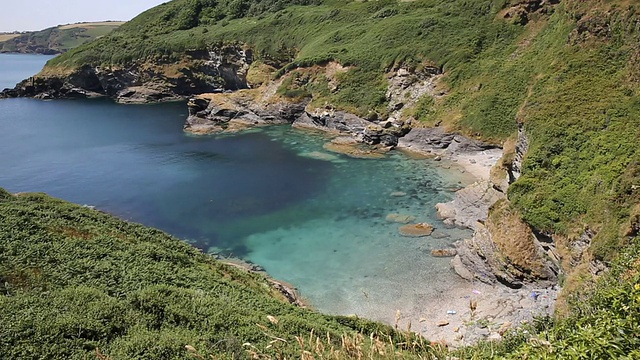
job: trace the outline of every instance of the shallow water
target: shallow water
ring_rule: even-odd
[[[382,160],[361,160],[326,152],[322,147],[327,140],[324,135],[283,126],[266,127],[235,135],[196,137],[181,132],[187,109],[184,103],[149,105],[118,105],[106,100],[72,101],[40,101],[29,99],[0,99],[0,185],[13,192],[40,191],[77,203],[92,205],[126,219],[157,227],[182,238],[205,251],[230,254],[261,265],[274,277],[292,283],[312,305],[325,312],[340,314],[354,314],[392,322],[396,309],[406,312],[426,306],[442,292],[459,281],[449,268],[449,260],[430,257],[430,249],[445,247],[470,234],[460,229],[445,229],[434,213],[434,204],[452,199],[452,191],[468,180],[458,172],[441,168],[431,161],[410,159],[399,153],[390,153]],[[389,213],[413,214],[418,222],[428,222],[438,228],[432,237],[412,238],[399,236],[398,225],[384,220]]]

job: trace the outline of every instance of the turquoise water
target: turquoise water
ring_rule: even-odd
[[[77,203],[91,205],[126,219],[157,227],[182,238],[205,251],[233,255],[261,265],[274,277],[294,284],[313,306],[327,313],[354,314],[392,322],[397,309],[406,312],[427,306],[449,287],[459,281],[449,268],[449,260],[430,257],[430,249],[444,247],[470,234],[464,230],[444,228],[434,213],[434,204],[452,199],[453,191],[467,181],[459,172],[442,168],[427,160],[415,160],[395,152],[380,160],[364,160],[328,153],[321,148],[327,139],[324,135],[280,126],[262,128],[235,135],[196,137],[181,132],[187,112],[184,103],[149,105],[117,105],[107,100],[69,101],[41,101],[29,99],[7,99],[0,102],[0,185],[11,192],[40,191]],[[409,214],[438,228],[433,236],[425,238],[400,237],[397,224],[384,220],[391,213]],[[323,154],[322,159],[313,158],[319,152]]]

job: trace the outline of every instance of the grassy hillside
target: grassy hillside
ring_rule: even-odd
[[[289,71],[302,79],[284,84],[306,84],[291,93],[312,95],[318,104],[328,103],[363,116],[383,116],[387,113],[385,73],[401,65],[417,69],[430,64],[443,69],[445,76],[440,86],[449,94],[438,101],[426,96],[415,109],[407,109],[405,116],[414,115],[427,126],[438,124],[499,143],[515,135],[518,123],[523,123],[531,139],[523,177],[511,188],[509,197],[528,223],[542,233],[559,235],[568,238],[578,235],[587,228],[596,233],[593,250],[598,259],[611,260],[624,242],[624,228],[640,199],[638,179],[639,174],[640,102],[638,97],[640,65],[638,5],[622,1],[555,1],[435,0],[358,2],[354,1],[221,1],[216,7],[206,0],[176,0],[145,12],[110,35],[49,61],[48,69],[73,68],[83,64],[114,65],[183,59],[186,50],[204,49],[226,42],[241,43],[254,48],[258,61],[277,67],[279,75]],[[311,77],[293,69],[323,63],[333,59],[352,69],[338,77],[339,86],[331,91],[324,76]]]
[[[403,350],[406,357],[428,356],[436,351],[413,337],[392,331],[390,327],[353,318],[327,316],[293,306],[261,276],[245,272],[219,262],[163,232],[119,220],[107,214],[38,194],[10,195],[0,188],[0,359],[74,359],[101,358],[97,352],[114,359],[192,359],[194,351],[184,347],[189,345],[202,356],[220,358],[246,357],[252,352],[265,356],[293,358],[306,350],[328,357],[332,350],[376,352]]]
[[[494,142],[514,141],[519,124],[529,137],[529,150],[525,157],[522,176],[508,189],[511,203],[538,234],[552,236],[561,252],[569,275],[565,318],[539,324],[535,331],[514,333],[499,345],[484,344],[461,351],[460,358],[637,358],[640,298],[640,268],[638,236],[640,229],[640,44],[640,4],[621,0],[574,0],[552,1],[524,0],[417,0],[413,1],[269,0],[175,0],[145,12],[112,33],[49,61],[47,73],[64,72],[86,65],[122,67],[126,65],[185,60],[190,50],[212,49],[222,43],[237,43],[255,49],[257,63],[275,67],[275,76],[290,75],[280,92],[312,97],[317,104],[327,104],[365,116],[387,116],[386,74],[402,66],[416,70],[433,65],[445,72],[439,86],[447,95],[439,98],[424,97],[414,109],[406,109],[405,116],[414,116],[426,126],[438,125]],[[338,86],[329,86],[322,72],[304,71],[308,66],[321,65],[333,60],[350,67],[346,73],[337,75]],[[593,283],[589,268],[594,259],[612,267],[611,271]],[[47,212],[16,220],[13,229],[38,229],[29,220],[54,216]],[[11,198],[7,203],[24,205],[41,196]],[[589,244],[588,253],[575,255],[575,242]],[[51,344],[74,336],[53,337],[47,333],[41,337]],[[248,341],[269,342],[247,330]],[[109,234],[111,230],[101,227],[88,234]],[[39,271],[25,274],[37,280]],[[338,326],[333,332],[351,331]]]
[[[265,278],[221,263],[163,232],[119,220],[106,214],[39,194],[11,195],[0,188],[0,358],[15,359],[230,359],[245,358],[282,359],[286,358],[377,359],[399,358],[432,359],[454,356],[460,359],[602,359],[606,358],[637,359],[640,351],[640,241],[628,247],[610,272],[591,288],[585,288],[571,296],[571,316],[552,322],[545,320],[528,329],[520,329],[507,335],[501,343],[485,343],[448,353],[446,349],[382,325],[354,318],[327,316],[289,305]]]
[[[27,53],[52,54],[63,53],[81,45],[108,34],[113,30],[121,25],[123,22],[99,22],[97,23],[79,23],[54,27],[39,31],[16,34],[0,34],[0,53]]]
[[[336,60],[343,64],[357,67],[342,78],[340,89],[335,93],[329,93],[325,86],[312,89],[320,96],[329,97],[332,103],[363,115],[371,111],[386,113],[384,72],[402,63],[418,68],[426,63],[441,66],[447,71],[466,63],[486,48],[496,45],[501,47],[513,42],[523,29],[505,22],[494,22],[495,13],[501,9],[501,3],[493,1],[449,1],[421,0],[409,2],[386,0],[371,2],[337,1],[324,1],[321,5],[290,6],[282,10],[262,12],[255,16],[250,12],[236,14],[224,7],[206,8],[203,0],[181,0],[162,5],[142,14],[111,35],[50,62],[51,67],[74,67],[82,64],[105,65],[117,65],[161,59],[167,61],[180,59],[186,50],[204,49],[223,42],[245,43],[254,48],[260,60],[284,70]],[[504,136],[515,128],[512,121],[490,132]],[[264,5],[273,1],[258,2]],[[499,113],[500,118],[508,115]]]

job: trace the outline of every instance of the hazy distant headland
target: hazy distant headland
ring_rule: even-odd
[[[16,53],[53,55],[62,53],[107,34],[124,23],[119,21],[107,21],[103,22],[84,22],[57,26],[38,31],[0,33],[0,53]]]

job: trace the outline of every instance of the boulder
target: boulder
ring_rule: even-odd
[[[399,229],[400,235],[408,237],[422,237],[431,235],[434,229],[432,225],[425,223],[417,223],[415,224],[410,224],[402,226]]]
[[[437,203],[436,207],[439,217],[446,221],[445,224],[449,224],[475,229],[478,222],[482,222],[486,221],[490,206],[500,199],[504,198],[505,195],[494,188],[489,181],[480,181],[456,192],[455,200],[445,203]]]
[[[392,213],[386,216],[386,221],[390,222],[406,224],[416,220],[415,216],[409,215]]]
[[[453,257],[457,255],[457,250],[454,248],[446,248],[444,249],[434,249],[431,251],[431,255],[435,257]]]

